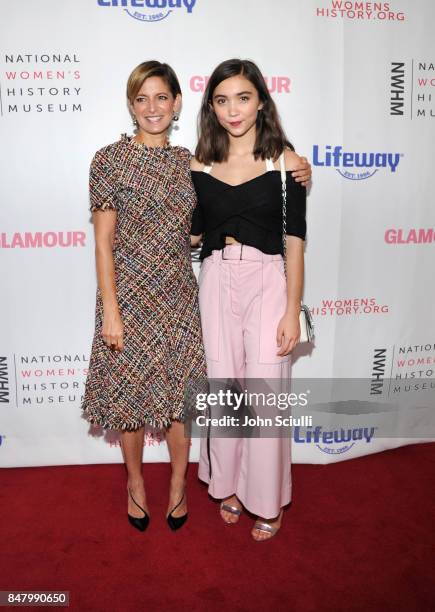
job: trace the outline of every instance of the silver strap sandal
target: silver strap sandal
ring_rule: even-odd
[[[220,507],[221,510],[228,512],[237,516],[241,516],[241,509],[240,509],[236,507],[225,503],[226,502],[221,502]],[[225,523],[230,524],[234,524],[233,522],[229,521],[225,521]]]
[[[272,537],[279,531],[280,527],[276,527],[271,525],[268,523],[260,521],[257,520],[254,525],[253,529],[264,532],[270,534],[270,538],[264,538],[264,540],[257,540],[254,538],[255,541],[264,541],[268,540]]]

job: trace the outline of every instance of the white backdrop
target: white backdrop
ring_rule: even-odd
[[[122,460],[117,435],[93,431],[79,416],[93,330],[95,287],[93,230],[88,209],[87,181],[89,163],[95,151],[132,129],[125,101],[125,84],[130,70],[147,58],[170,62],[179,76],[184,96],[179,130],[172,134],[171,142],[195,148],[197,113],[206,77],[219,62],[230,57],[253,58],[266,76],[288,135],[298,151],[312,160],[314,177],[308,203],[305,301],[314,312],[317,345],[294,360],[294,377],[341,377],[422,378],[434,389],[435,351],[433,269],[435,226],[430,170],[434,156],[435,79],[434,8],[433,0],[396,0],[387,3],[328,0],[30,0],[4,5],[0,42],[1,131],[0,166],[2,170],[0,222],[1,291],[0,314],[0,464],[4,466],[113,462]],[[345,446],[294,441],[293,461],[320,463],[346,459],[410,442],[406,439],[384,439],[374,436],[369,442],[357,441]],[[144,461],[167,461],[167,449],[159,432],[147,432]],[[191,458],[197,460],[198,443],[193,441]],[[365,427],[362,416],[355,427]]]

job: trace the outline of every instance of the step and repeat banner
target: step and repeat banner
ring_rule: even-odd
[[[91,428],[81,417],[80,410],[93,333],[95,293],[94,240],[87,193],[89,163],[95,151],[133,129],[126,105],[125,88],[129,72],[139,63],[152,58],[167,62],[177,71],[183,90],[183,110],[170,141],[195,149],[197,113],[208,76],[217,64],[234,56],[257,61],[276,102],[287,133],[299,153],[309,158],[314,171],[308,201],[305,301],[312,311],[316,329],[315,345],[297,348],[292,367],[292,377],[337,380],[353,378],[367,381],[368,394],[378,399],[409,398],[409,405],[427,409],[428,391],[435,389],[435,317],[433,279],[435,227],[432,180],[435,145],[435,46],[433,34],[435,3],[431,0],[393,0],[387,3],[326,0],[27,0],[4,3],[0,28],[0,159],[1,175],[0,235],[1,289],[0,314],[0,466],[11,466],[121,462],[118,434]],[[406,426],[386,434],[372,426],[366,413],[354,410],[347,426],[323,425],[293,432],[293,462],[323,463],[342,460],[425,439],[420,426],[423,412],[408,413]],[[145,439],[144,461],[165,461],[169,458],[162,432],[148,430]],[[198,458],[198,440],[192,441],[192,461]],[[198,269],[198,253],[193,252],[194,267]]]

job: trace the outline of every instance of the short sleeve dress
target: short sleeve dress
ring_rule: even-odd
[[[116,352],[106,346],[101,336],[103,312],[101,296],[97,289],[95,330],[83,403],[83,415],[89,422],[114,430],[133,431],[147,424],[153,427],[166,428],[175,420],[184,421],[186,385],[207,375],[201,333],[196,280],[191,263],[189,235],[192,213],[197,202],[190,174],[190,151],[179,146],[147,147],[124,135],[120,140],[99,150],[92,161],[90,173],[90,192],[91,210],[116,210],[117,215],[114,245],[113,249],[117,298],[124,327],[124,351]]]

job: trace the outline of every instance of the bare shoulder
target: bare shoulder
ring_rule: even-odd
[[[204,164],[200,163],[196,158],[197,157],[192,156],[190,162],[190,166],[191,170],[196,171],[202,171],[204,167]]]
[[[288,148],[285,148],[284,153],[285,162],[286,170],[291,171],[292,171],[299,165],[301,161],[301,157],[296,153]]]

